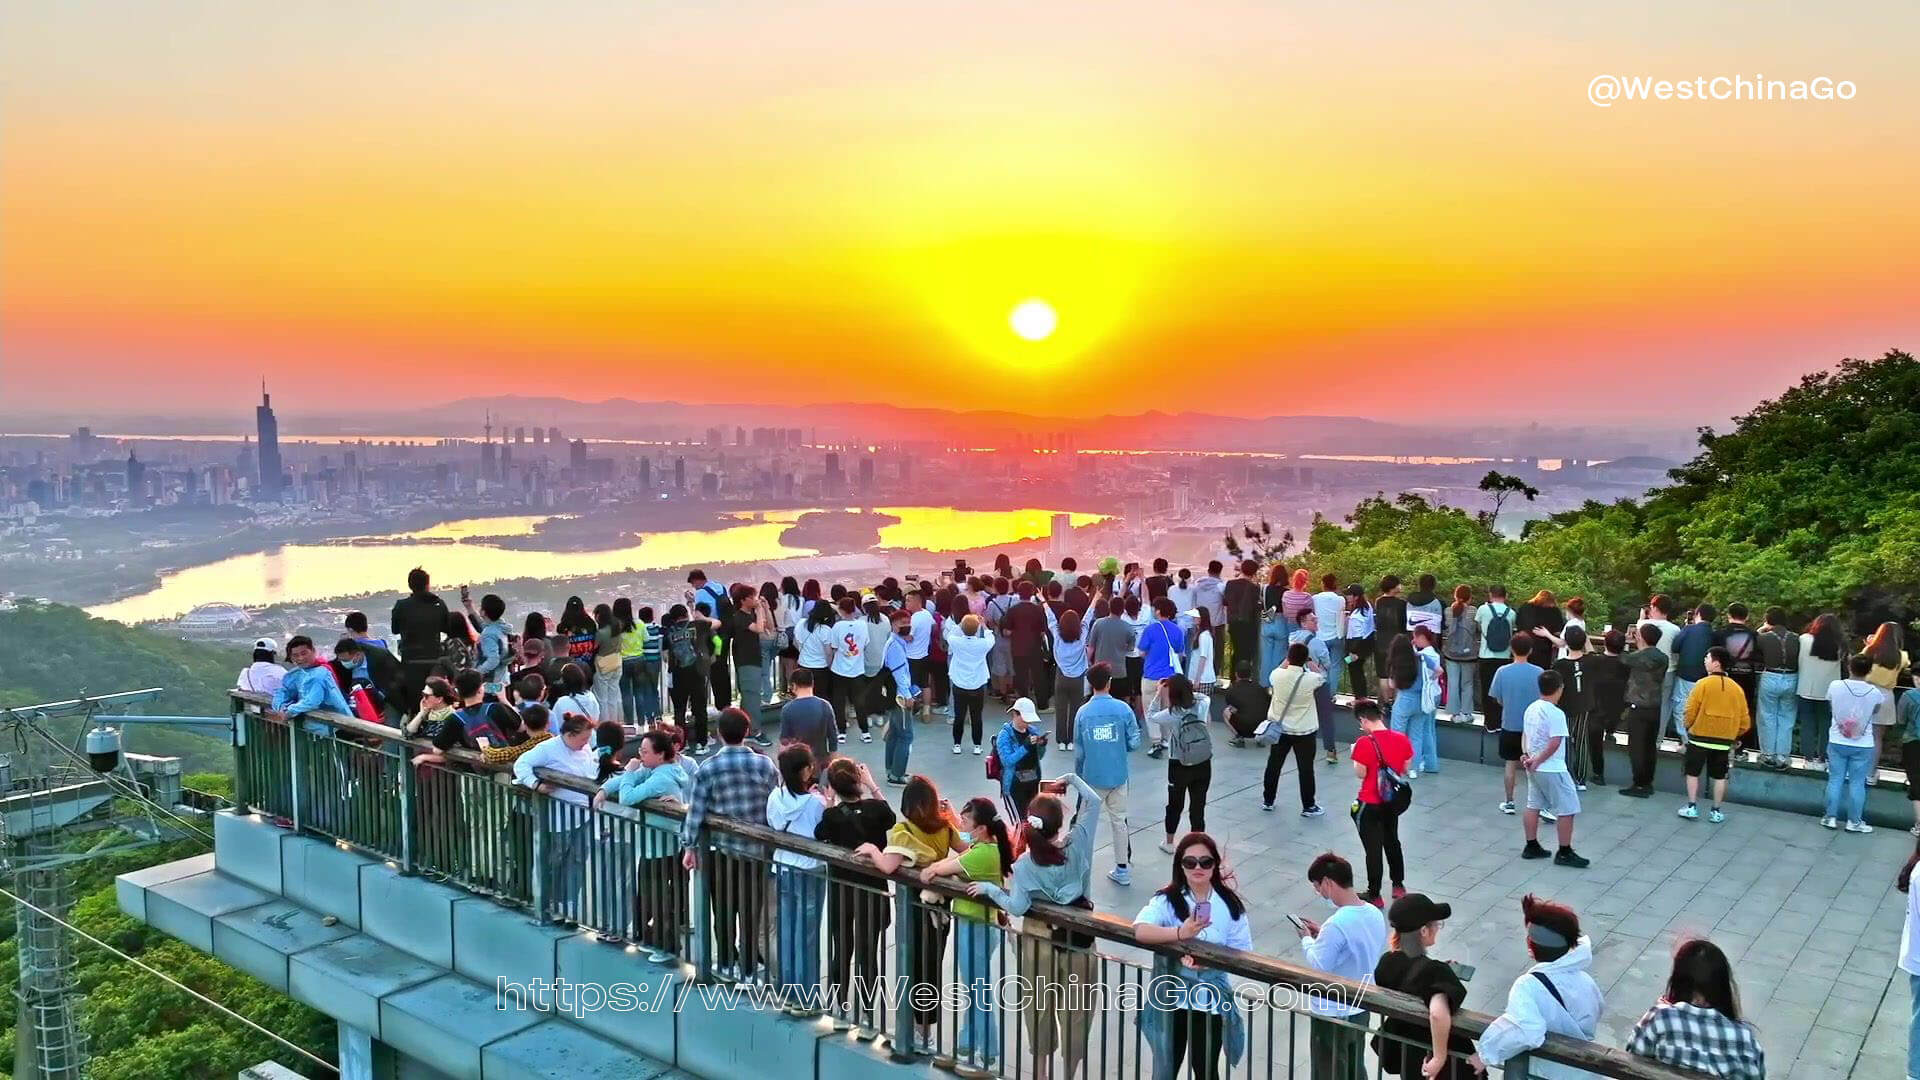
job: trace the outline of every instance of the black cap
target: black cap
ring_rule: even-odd
[[[1392,903],[1388,911],[1388,921],[1395,931],[1403,933],[1414,932],[1430,923],[1446,920],[1451,917],[1451,906],[1444,903],[1437,903],[1422,893],[1409,893]]]

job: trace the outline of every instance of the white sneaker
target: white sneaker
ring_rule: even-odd
[[[1832,817],[1826,817],[1821,819],[1820,824],[1827,829],[1835,829],[1839,826],[1836,819]]]
[[[1420,774],[1418,769],[1409,769],[1407,776],[1408,781],[1418,780]]]
[[[1512,815],[1517,812],[1516,805],[1510,801],[1504,801],[1499,804],[1499,809],[1503,814]]]
[[[1163,840],[1156,845],[1163,853],[1171,854],[1175,851],[1175,847],[1172,842]]]
[[[955,755],[960,755],[963,751],[962,745],[956,742],[952,747],[952,753]]]
[[[1678,816],[1684,819],[1692,820],[1697,819],[1700,815],[1697,805],[1689,804],[1679,809]]]
[[[1845,831],[1852,833],[1865,834],[1873,832],[1873,827],[1863,822],[1849,822],[1845,827]]]
[[[1542,821],[1551,823],[1557,821],[1557,815],[1548,810],[1543,809],[1539,811],[1539,816]]]
[[[873,735],[869,732],[863,732],[861,736],[862,743],[871,743],[873,740]]]
[[[973,756],[981,756],[983,752],[981,745],[975,744],[972,749]]]

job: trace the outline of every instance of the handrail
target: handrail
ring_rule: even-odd
[[[1168,957],[1191,957],[1198,963],[1251,981],[1332,996],[1385,1018],[1425,1026],[1429,1017],[1426,1004],[1404,993],[1322,972],[1255,951],[1244,951],[1197,941],[1146,945],[1135,940],[1132,923],[1112,915],[1035,901],[1028,914],[1052,926]],[[821,860],[831,867],[914,890],[931,891],[951,900],[969,898],[964,887],[944,878],[928,883],[903,869],[884,874],[872,863],[849,855],[845,848],[709,813],[704,821],[710,830]],[[1696,1076],[1600,1044],[1551,1034],[1532,1055],[1619,1080],[1699,1080]],[[512,768],[467,750],[436,751],[426,740],[406,738],[399,729],[336,713],[315,711],[300,718],[322,721],[341,731],[437,753],[476,772],[511,775]],[[1454,1013],[1454,1031],[1477,1039],[1495,1017],[1469,1009]],[[577,777],[538,769],[541,781],[589,796],[599,787]],[[645,814],[684,820],[687,810],[671,800],[655,799],[643,804]],[[232,689],[231,700],[266,713],[271,703],[267,695]],[[645,816],[636,808],[609,802],[597,811],[644,824]],[[508,783],[530,800],[538,797],[531,789]]]

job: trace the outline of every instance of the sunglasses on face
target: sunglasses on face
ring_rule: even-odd
[[[1180,861],[1183,868],[1189,870],[1212,870],[1216,864],[1216,860],[1210,856],[1202,855],[1200,856],[1185,856]]]

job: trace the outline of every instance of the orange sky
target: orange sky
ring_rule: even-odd
[[[262,372],[349,362],[379,373],[400,400],[497,392],[706,400],[896,400],[1077,415],[1175,405],[1234,413],[1401,413],[1423,407],[1541,417],[1710,422],[1832,359],[1920,343],[1920,145],[1916,7],[1891,1],[1830,11],[1789,4],[1644,3],[1590,10],[1495,2],[1429,14],[1410,5],[1239,3],[613,5],[565,0],[518,8],[448,3],[67,2],[0,15],[0,410],[243,412]],[[1847,102],[1634,101],[1596,109],[1585,88],[1595,74],[1850,79],[1859,89]],[[1031,296],[1058,309],[1059,332],[1035,344],[1010,332],[1007,312]]]

